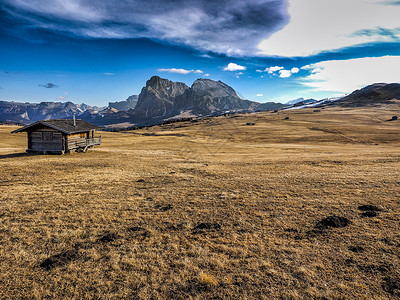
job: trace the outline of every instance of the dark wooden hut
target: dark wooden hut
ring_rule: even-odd
[[[12,133],[27,132],[28,140],[28,147],[27,152],[44,153],[50,153],[61,154],[68,153],[74,150],[80,152],[86,152],[87,149],[92,148],[96,145],[100,145],[101,141],[101,136],[96,138],[93,131],[101,129],[99,127],[79,119],[59,119],[55,120],[41,120],[25,126],[19,129],[12,131]]]

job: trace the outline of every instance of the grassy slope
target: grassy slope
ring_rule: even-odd
[[[282,298],[395,298],[400,295],[400,231],[399,227],[400,165],[400,121],[384,122],[397,113],[398,105],[378,109],[344,109],[302,110],[276,114],[264,113],[207,119],[196,123],[181,123],[124,133],[102,133],[104,144],[89,153],[58,156],[22,156],[12,154],[25,151],[26,135],[11,135],[12,126],[0,126],[0,297],[24,298],[61,297],[144,298],[210,298],[215,297]],[[343,216],[353,221],[348,227],[331,229],[318,234],[312,230],[318,221],[329,215]],[[73,255],[49,271],[38,267],[46,258],[73,249]],[[362,218],[357,207],[363,204],[373,204],[385,209],[376,218]],[[193,230],[200,223],[207,223],[210,228]],[[355,245],[363,248],[358,252],[350,251]],[[256,126],[245,126],[246,122],[255,122]]]

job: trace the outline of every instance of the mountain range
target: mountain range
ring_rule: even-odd
[[[26,123],[32,122],[43,119],[71,118],[74,113],[81,119],[85,120],[97,125],[123,124],[138,125],[148,125],[175,118],[198,117],[213,115],[218,115],[231,112],[259,111],[263,110],[280,109],[286,105],[272,102],[262,103],[241,99],[233,88],[222,82],[208,79],[197,79],[189,88],[185,83],[172,81],[154,76],[147,81],[140,94],[128,97],[125,101],[115,102],[110,102],[107,108],[92,107],[85,104],[74,104],[70,102],[63,103],[57,102],[42,102],[38,104],[0,101],[0,121]]]
[[[124,124],[128,126],[136,125],[138,126],[156,124],[163,121],[182,118],[212,116],[236,112],[249,112],[281,109],[282,108],[300,108],[312,106],[321,106],[332,105],[344,107],[356,107],[390,103],[395,99],[400,100],[400,84],[394,83],[375,83],[339,99],[326,99],[320,100],[299,98],[284,104],[271,102],[263,103],[241,99],[233,88],[222,82],[208,79],[197,79],[190,87],[181,82],[174,82],[154,75],[147,81],[140,94],[129,96],[125,101],[109,102],[108,107],[98,107],[81,104],[54,102],[28,103],[0,101],[0,122],[20,123],[25,124],[44,119],[56,119],[71,118],[74,114],[81,119],[100,126]]]

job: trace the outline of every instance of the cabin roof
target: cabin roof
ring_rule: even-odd
[[[29,131],[29,129],[38,125],[41,125],[55,129],[68,135],[72,134],[85,132],[93,130],[97,130],[101,129],[101,128],[85,121],[76,118],[76,125],[75,127],[73,119],[54,119],[52,120],[41,120],[30,124],[16,130],[12,131],[12,133],[16,133],[20,132]]]

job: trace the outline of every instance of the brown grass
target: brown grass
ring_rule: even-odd
[[[124,133],[102,133],[104,143],[93,151],[60,156],[24,155],[26,136],[9,134],[16,127],[0,125],[0,298],[10,298],[197,299],[224,298],[239,299],[307,298],[346,299],[394,299],[400,296],[400,213],[400,138],[399,121],[385,122],[398,112],[396,105],[382,108],[305,110],[275,113],[269,112],[207,119],[194,123],[179,123]],[[330,214],[345,217],[353,222],[347,227],[316,230],[315,225]],[[384,209],[375,217],[362,217],[358,205],[371,204]],[[246,122],[256,122],[255,126],[246,126]]]

